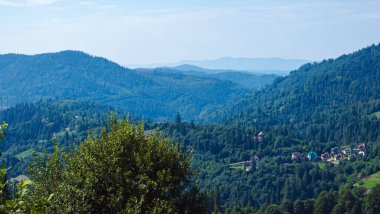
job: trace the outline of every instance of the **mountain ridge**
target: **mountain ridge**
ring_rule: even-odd
[[[374,113],[380,111],[380,80],[380,44],[364,48],[351,54],[343,55],[335,59],[325,60],[319,63],[307,64],[285,77],[278,78],[269,86],[259,91],[252,93],[245,98],[224,110],[225,122],[232,121],[242,124],[263,127],[282,127],[288,131],[292,129],[299,131],[295,135],[308,135],[318,141],[334,141],[343,144],[351,141],[372,141],[377,132],[372,126],[378,123]],[[368,134],[367,138],[358,138],[362,129],[370,129],[372,133]],[[343,121],[347,121],[350,125],[345,126]]]
[[[159,63],[147,65],[132,65],[132,67],[138,68],[167,67],[171,67],[175,68],[182,65],[190,65],[194,67],[199,67],[204,69],[215,70],[232,70],[243,71],[253,73],[271,74],[282,75],[287,75],[291,71],[297,69],[302,65],[311,62],[307,60],[297,59],[288,59],[276,57],[268,58],[256,58],[234,57],[222,57],[217,59],[207,60],[185,60],[174,63]]]
[[[71,98],[83,100],[92,100],[118,108],[122,108],[138,117],[143,117],[159,120],[173,118],[177,112],[181,113],[184,119],[191,119],[198,120],[202,115],[206,115],[220,107],[244,96],[249,90],[242,86],[233,82],[210,77],[204,77],[188,75],[181,73],[147,72],[126,68],[105,58],[92,56],[83,52],[70,50],[56,53],[51,53],[32,55],[24,55],[14,54],[0,55],[0,92],[0,107],[4,108],[18,103],[51,98]]]

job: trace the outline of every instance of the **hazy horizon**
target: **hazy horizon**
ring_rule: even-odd
[[[245,0],[229,1],[199,1],[184,2],[171,0],[167,1],[145,1],[139,2],[114,0],[105,2],[101,1],[44,0],[0,0],[0,26],[2,30],[0,37],[0,54],[13,53],[34,54],[67,50],[79,50],[90,54],[107,58],[124,66],[174,63],[190,60],[210,60],[225,57],[266,58],[302,59],[313,61],[337,57],[360,49],[379,42],[380,28],[380,2],[371,0],[357,2],[351,0],[342,2],[337,0],[329,1],[316,0],[308,2],[291,0],[281,1],[249,1]]]

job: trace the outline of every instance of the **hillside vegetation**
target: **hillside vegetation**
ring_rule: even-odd
[[[18,103],[50,98],[70,98],[95,101],[104,104],[110,105],[127,111],[137,116],[157,120],[173,118],[178,111],[185,119],[200,120],[224,105],[230,104],[242,98],[250,89],[224,78],[218,78],[214,76],[205,76],[189,75],[179,72],[164,72],[160,70],[146,71],[128,69],[106,59],[98,57],[94,57],[79,51],[62,51],[64,52],[34,55],[33,56],[12,54],[0,55],[0,92],[1,109]],[[253,86],[259,82],[259,86],[249,88],[258,88],[262,85],[259,80],[251,82]]]
[[[305,65],[285,77],[277,78],[273,83],[256,92],[241,92],[251,94],[230,106],[225,103],[206,115],[225,119],[219,124],[202,124],[186,121],[189,114],[183,115],[175,104],[165,109],[172,118],[178,113],[175,122],[147,122],[144,127],[145,131],[134,129],[139,137],[155,135],[158,131],[174,140],[174,144],[182,141],[184,147],[180,147],[181,152],[192,151],[193,161],[188,165],[199,172],[195,177],[208,199],[204,204],[208,212],[243,213],[378,213],[380,186],[373,187],[370,193],[363,187],[357,186],[374,181],[368,177],[380,171],[380,121],[377,117],[380,107],[380,45],[374,45],[336,59]],[[58,139],[65,150],[71,151],[79,146],[77,138],[83,139],[86,127],[90,128],[99,127],[103,122],[102,115],[112,110],[105,106],[90,102],[67,100],[51,100],[17,105],[0,113],[0,120],[8,121],[9,127],[4,149],[5,160],[23,159],[35,151],[41,152],[44,147],[52,149],[52,141],[47,141],[54,131],[58,134]],[[188,76],[181,73],[158,69],[135,72],[139,76],[157,77],[162,82],[173,82],[166,87],[182,88],[173,84],[183,80]],[[155,172],[150,165],[139,159],[153,154],[144,150],[132,154],[141,164],[135,167],[141,174],[139,197],[135,200],[145,203],[141,198],[144,188],[150,193],[155,183],[143,183],[145,173]],[[94,197],[91,185],[77,175],[79,179],[69,180],[70,174],[68,169],[64,183],[72,191],[78,191],[79,186],[84,186],[96,200],[88,202],[104,204],[103,199]],[[321,160],[320,155],[327,152],[336,158],[334,148],[351,148],[355,155],[339,160],[327,161]],[[87,157],[91,151],[101,155],[92,158],[107,157],[105,145],[99,145],[100,150],[83,142],[85,152],[80,157]],[[85,158],[76,160],[72,163],[79,174],[84,166],[96,168],[92,162]],[[19,160],[14,170],[15,174],[26,172],[26,162]],[[226,99],[227,94],[206,90],[201,93]],[[158,101],[159,106],[153,106],[152,110],[165,107],[165,99]],[[77,208],[77,204],[68,197],[63,197],[72,207]],[[231,167],[231,164],[248,163],[253,163],[249,166]],[[190,78],[200,78],[204,81],[212,81],[194,74]],[[315,159],[307,158],[309,152],[317,154]],[[104,130],[98,139],[107,139]],[[97,138],[90,137],[87,141],[96,142]],[[194,111],[193,105],[189,104],[185,107]],[[365,144],[365,149],[358,149],[360,144]],[[117,154],[113,160],[119,164]],[[89,181],[98,175],[88,176]],[[44,197],[48,197],[51,192],[45,192]],[[234,87],[239,85],[226,81]],[[103,185],[95,180],[94,185]],[[156,82],[151,79],[153,89]],[[117,180],[118,176],[108,172]],[[145,166],[150,170],[144,172]],[[57,187],[58,192],[64,190]],[[83,119],[77,120],[80,115]],[[117,109],[118,105],[112,105]]]

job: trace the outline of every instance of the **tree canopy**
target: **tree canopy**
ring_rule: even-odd
[[[43,196],[54,194],[51,203],[50,211],[57,213],[169,213],[203,213],[205,206],[205,200],[192,180],[195,171],[189,166],[191,161],[189,152],[182,152],[182,148],[179,144],[175,144],[170,140],[164,138],[157,133],[150,135],[144,134],[143,125],[131,125],[128,119],[117,121],[113,115],[107,128],[103,127],[100,134],[92,133],[73,153],[66,153],[57,146],[53,154],[45,158],[39,157],[31,168],[31,176],[36,185],[35,194]]]

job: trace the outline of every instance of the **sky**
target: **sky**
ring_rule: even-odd
[[[80,50],[93,55],[105,57],[126,66],[176,62],[183,60],[196,60],[213,59],[226,56],[258,58],[275,57],[303,59],[317,61],[328,58],[334,58],[380,42],[380,1],[376,0],[195,0],[188,1],[180,0],[110,0],[106,1],[72,0],[0,0],[0,54],[9,53],[35,54],[65,50]]]

